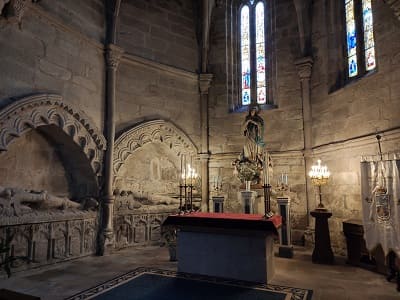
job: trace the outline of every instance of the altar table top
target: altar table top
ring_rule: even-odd
[[[262,214],[223,213],[191,212],[193,213],[169,215],[162,225],[173,225],[181,228],[190,227],[222,229],[254,231],[272,233],[278,236],[277,228],[281,227],[282,219],[280,215],[274,215],[270,218],[266,219]]]

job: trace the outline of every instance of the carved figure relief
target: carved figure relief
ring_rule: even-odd
[[[84,199],[80,204],[65,197],[59,197],[50,194],[46,191],[31,191],[18,188],[8,188],[0,186],[0,215],[7,216],[19,216],[30,212],[35,209],[62,209],[62,210],[70,208],[77,209],[90,209],[97,208],[98,204],[96,200],[91,198]]]

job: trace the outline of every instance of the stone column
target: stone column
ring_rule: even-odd
[[[302,101],[303,121],[304,154],[305,164],[306,190],[306,194],[307,214],[308,226],[310,223],[310,219],[309,215],[310,209],[310,200],[312,196],[311,192],[309,191],[308,178],[308,171],[311,167],[312,161],[312,148],[313,144],[312,133],[312,118],[311,97],[311,93],[310,82],[312,70],[313,63],[313,59],[310,57],[304,57],[299,59],[295,62],[298,72],[300,80],[301,88]]]
[[[200,103],[201,119],[201,151],[200,155],[201,167],[202,193],[201,211],[209,211],[209,161],[210,157],[209,150],[209,128],[208,105],[208,94],[212,79],[213,75],[206,73],[199,74]]]
[[[105,132],[108,146],[105,155],[105,159],[104,166],[105,170],[103,204],[103,221],[104,247],[105,252],[113,242],[113,207],[115,198],[113,192],[113,157],[115,133],[115,113],[116,91],[116,82],[117,70],[121,57],[123,53],[123,49],[113,44],[108,44],[106,48],[106,109]]]

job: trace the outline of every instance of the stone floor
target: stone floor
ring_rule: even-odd
[[[15,273],[10,279],[0,278],[0,288],[5,288],[41,297],[41,299],[62,299],[83,290],[140,266],[145,266],[176,270],[176,262],[169,262],[169,257],[166,249],[158,247],[126,249],[109,256],[97,257],[88,257],[77,260],[23,273]],[[388,283],[384,276],[359,268],[346,265],[344,258],[336,258],[336,264],[331,266],[327,265],[320,265],[311,263],[311,252],[301,248],[295,248],[295,255],[293,259],[276,258],[276,273],[270,283],[281,285],[311,289],[314,291],[313,300],[369,300],[393,300],[400,300],[400,293],[396,291],[395,283]]]

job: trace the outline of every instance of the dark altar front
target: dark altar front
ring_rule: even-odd
[[[178,229],[177,244],[178,272],[183,272],[264,283],[271,279],[274,273],[274,261],[273,248],[274,238],[278,237],[278,229],[281,225],[281,216],[275,216],[265,219],[263,215],[250,214],[212,213],[201,213],[196,213],[168,216],[163,225],[172,225]]]

